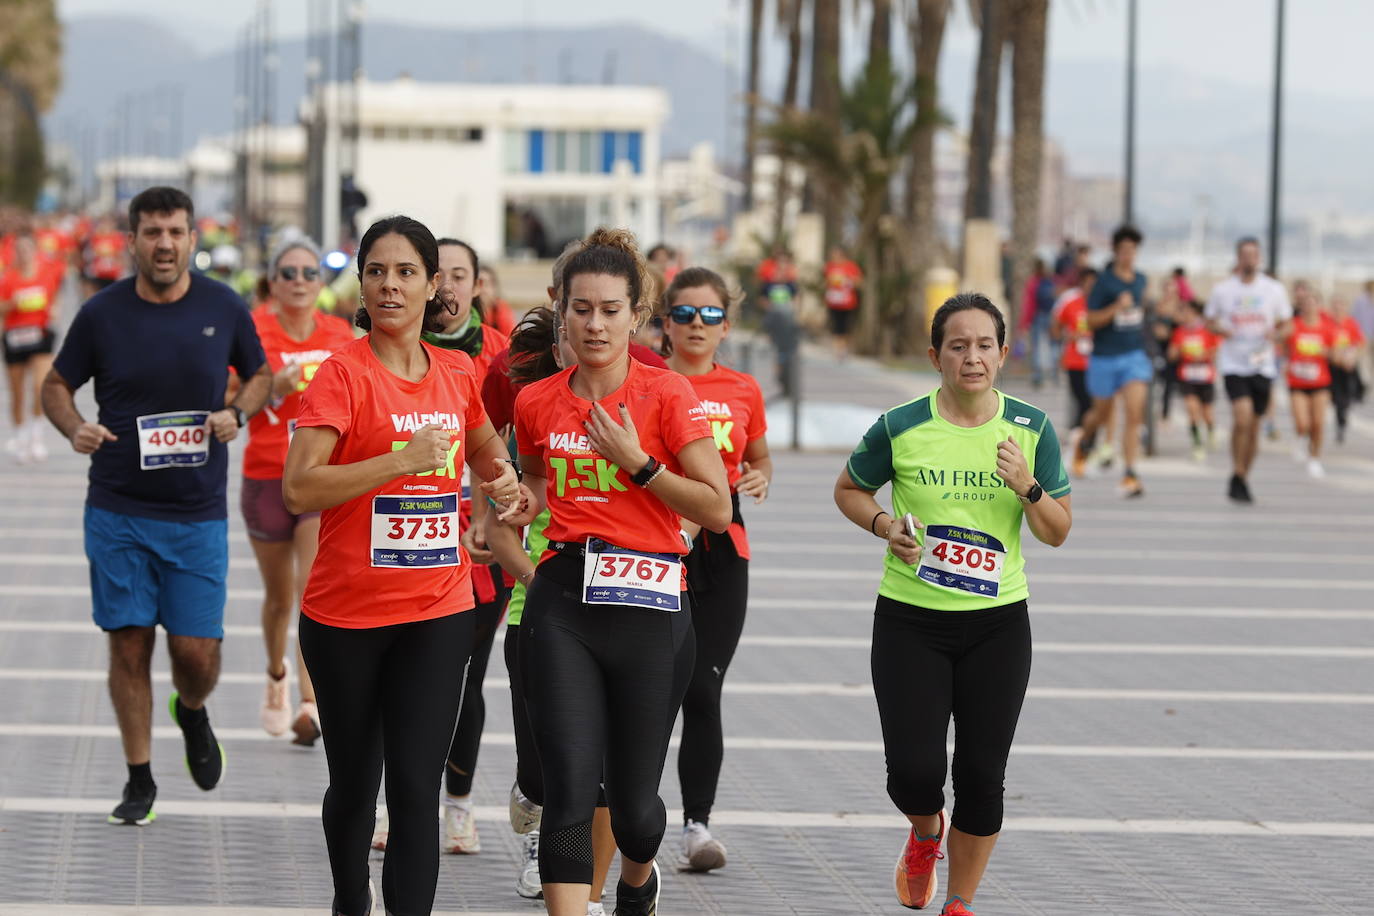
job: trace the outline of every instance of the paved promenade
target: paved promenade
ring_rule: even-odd
[[[1257,505],[1234,507],[1223,498],[1228,464],[1220,454],[1192,463],[1179,426],[1161,430],[1161,455],[1142,464],[1146,498],[1127,504],[1114,495],[1115,475],[1074,483],[1074,529],[1065,547],[1053,551],[1026,536],[1037,660],[1007,779],[1006,829],[976,904],[979,914],[1369,914],[1374,904],[1374,412],[1365,407],[1347,445],[1331,448],[1327,479],[1313,482],[1289,456],[1290,440],[1267,444],[1253,479]],[[0,916],[107,916],[139,913],[262,916],[325,913],[331,890],[318,814],[325,779],[324,754],[267,737],[256,724],[264,665],[258,626],[259,582],[231,485],[231,574],[223,678],[209,708],[229,757],[225,780],[212,794],[196,790],[182,766],[179,734],[164,712],[170,686],[162,647],[156,659],[154,761],[160,819],[145,829],[105,825],[125,777],[120,747],[105,688],[106,641],[91,623],[81,525],[86,459],[58,447],[47,465],[0,470]],[[769,504],[744,509],[754,543],[750,620],[726,686],[727,753],[713,830],[729,847],[729,866],[715,875],[679,875],[670,868],[677,815],[670,812],[662,914],[898,914],[890,879],[905,825],[886,797],[879,728],[867,665],[872,601],[880,574],[881,544],[842,520],[829,497],[843,451],[787,452],[783,416],[773,418],[777,473]],[[436,908],[446,913],[530,914],[539,908],[513,894],[518,847],[505,818],[514,755],[506,677],[498,647],[486,682],[487,729],[475,786],[483,849],[477,857],[443,857]],[[814,349],[807,358],[805,434],[811,443],[852,443],[882,408],[929,389],[931,376],[832,361]],[[1031,394],[1013,380],[1007,387],[1063,418],[1062,388]],[[670,810],[679,804],[674,751],[661,789]]]

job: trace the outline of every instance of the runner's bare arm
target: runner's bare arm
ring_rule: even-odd
[[[1030,529],[1036,538],[1047,545],[1057,547],[1065,542],[1072,524],[1071,496],[1067,494],[1058,498],[1042,496],[1035,504],[1023,503],[1023,510]],[[1027,459],[1014,439],[1010,437],[998,444],[995,472],[1018,497],[1024,497],[1037,482],[1030,469]]]
[[[717,533],[723,533],[729,526],[732,515],[730,493],[722,461],[712,439],[702,438],[688,443],[676,454],[683,473],[679,475],[665,469],[646,487],[661,501],[679,515]]]
[[[73,390],[56,369],[50,369],[43,383],[41,393],[42,406],[47,417],[71,443],[75,451],[84,454],[94,453],[105,441],[114,441],[118,438],[102,425],[85,421],[75,406]]]
[[[509,517],[514,509],[518,509],[522,495],[519,478],[511,462],[505,442],[495,431],[490,422],[486,421],[481,426],[468,430],[467,463],[476,479],[480,481],[477,489],[503,507],[501,515]]]
[[[485,518],[484,535],[488,549],[505,572],[518,580],[527,584],[534,571],[534,564],[524,550],[518,529],[501,520],[495,513],[488,513]]]
[[[736,483],[736,491],[742,495],[753,498],[755,504],[760,504],[766,500],[773,473],[773,465],[765,436],[760,437],[748,443],[741,466],[742,474]]]
[[[377,488],[397,477],[430,471],[444,466],[451,439],[448,433],[436,425],[426,425],[415,432],[404,448],[349,464],[330,464],[329,460],[340,434],[330,427],[303,427],[296,430],[288,452],[283,475],[283,498],[288,510],[295,514],[331,508]]]
[[[542,460],[537,456],[521,455],[519,459],[524,478],[522,486],[525,496],[518,511],[513,515],[503,519],[508,525],[519,528],[529,525],[547,508],[547,480],[546,473]]]
[[[859,527],[888,542],[888,547],[898,559],[912,565],[919,561],[921,549],[916,540],[905,533],[900,520],[881,507],[872,491],[861,488],[852,479],[846,469],[841,471],[834,488],[834,501],[844,516]],[[924,527],[919,519],[914,519],[917,528]]]
[[[238,419],[232,408],[237,408],[243,413],[245,421],[256,413],[264,406],[270,393],[272,378],[270,367],[265,361],[253,376],[244,383],[229,405],[210,414],[208,422],[212,431],[221,442],[232,441],[238,434]]]

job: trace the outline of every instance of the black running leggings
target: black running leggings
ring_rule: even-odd
[[[523,654],[519,649],[523,627],[519,625],[507,626],[503,649],[510,685],[513,725],[516,755],[516,781],[521,793],[536,804],[543,805],[543,776],[528,713],[525,694],[525,679],[521,666]]]
[[[745,621],[748,592],[748,561],[740,557],[730,536],[703,530],[686,562],[693,601],[692,619],[696,640],[696,662],[682,706],[682,728],[678,767],[685,820],[694,820],[707,825],[715,797],[723,760],[723,734],[721,699],[724,677],[737,648]]]
[[[1069,429],[1076,429],[1081,428],[1085,416],[1092,405],[1092,398],[1088,390],[1086,380],[1086,370],[1076,369],[1069,369],[1067,373],[1069,385],[1073,400],[1073,407]]]
[[[492,570],[497,587],[496,597],[490,602],[479,604],[473,609],[475,623],[471,657],[457,724],[453,734],[445,770],[445,784],[448,795],[463,797],[471,793],[485,719],[483,685],[494,641],[509,598],[509,590],[504,584],[504,575],[498,567]]]
[[[692,671],[695,644],[687,593],[682,594],[682,611],[673,613],[635,607],[583,604],[579,598],[582,558],[558,554],[541,564],[529,590],[521,626],[521,665],[529,714],[543,771],[543,807],[540,849],[540,872],[542,883],[590,884],[593,876],[592,820],[603,778],[613,831],[620,853],[635,863],[648,863],[656,856],[666,825],[666,811],[658,792],[672,728]]]
[[[893,803],[906,815],[928,816],[944,808],[947,733],[951,714],[956,728],[952,775],[955,802],[951,823],[961,832],[986,837],[1001,831],[1005,769],[1029,677],[1031,662],[1031,637],[1026,601],[975,611],[953,612],[920,608],[880,596],[877,600],[871,654],[873,682],[882,725],[888,774],[887,787]]]
[[[465,612],[425,621],[368,629],[338,629],[300,615],[299,636],[303,656],[314,683],[329,772],[329,785],[323,801],[323,824],[335,889],[335,909],[350,916],[366,911],[370,841],[375,825],[375,807],[384,764],[390,830],[383,868],[382,887],[387,912],[399,916],[427,916],[432,910],[438,871],[436,802],[445,758],[459,708],[464,671],[472,647],[474,614]]]

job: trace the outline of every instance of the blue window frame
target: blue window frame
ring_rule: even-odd
[[[603,131],[601,137],[601,173],[611,174],[616,158],[616,134],[611,131]]]
[[[625,156],[629,161],[635,174],[642,174],[642,132],[635,131],[625,134]]]
[[[533,173],[542,173],[544,169],[544,130],[532,129],[528,131],[529,148],[528,155],[528,172]]]

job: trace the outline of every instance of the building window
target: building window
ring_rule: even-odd
[[[577,135],[578,141],[578,149],[577,172],[583,174],[591,174],[596,170],[597,160],[594,150],[595,135],[590,131],[579,131]]]
[[[418,129],[418,137],[421,141],[432,142],[435,138],[435,128],[427,126]]]
[[[505,140],[505,172],[515,174],[524,171],[528,156],[527,134],[523,131],[507,130]]]
[[[600,171],[604,174],[611,174],[616,160],[616,134],[611,131],[602,131],[601,136],[601,146]]]
[[[535,174],[544,172],[544,131],[539,129],[530,129],[528,133],[528,171]]]
[[[369,128],[369,133],[372,140],[377,141],[385,140],[387,135],[386,128],[380,125],[376,125]]]
[[[560,130],[552,133],[553,144],[552,171],[561,174],[570,172],[568,160],[568,132]]]
[[[625,139],[625,158],[628,159],[635,174],[642,174],[642,134],[638,130],[623,135]]]

